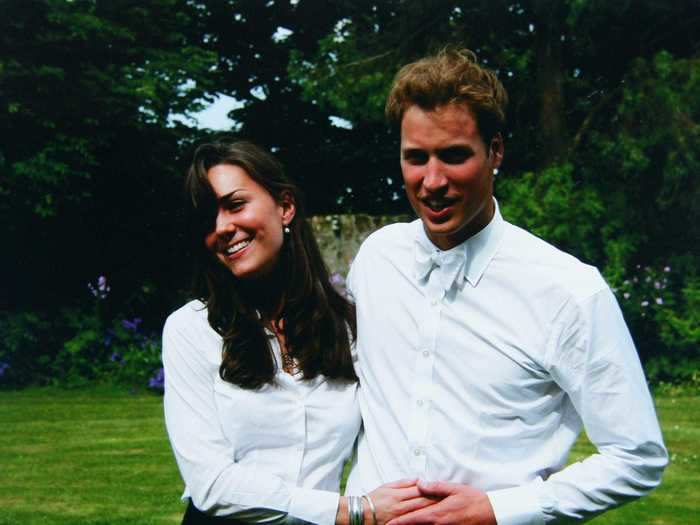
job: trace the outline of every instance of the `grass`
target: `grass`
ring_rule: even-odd
[[[133,394],[114,388],[97,387],[83,390],[39,389],[0,393],[0,525],[78,524],[95,525],[141,524],[148,525],[179,524],[184,507],[179,500],[182,485],[166,437],[162,414],[162,398],[148,393]],[[657,408],[672,459],[660,488],[647,497],[593,520],[598,525],[684,525],[696,523],[700,514],[700,501],[695,491],[700,485],[700,416],[700,396],[677,394],[657,397]],[[593,450],[584,436],[572,452],[571,461],[580,460]]]
[[[179,501],[181,483],[167,439],[162,416],[162,397],[146,393],[132,395],[121,390],[102,388],[86,390],[34,389],[0,394],[0,525],[74,524],[97,525],[140,524],[177,524],[181,518],[183,507]]]

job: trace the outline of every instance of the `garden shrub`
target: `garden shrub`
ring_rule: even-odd
[[[1,312],[0,317],[0,387],[20,387],[30,384],[42,384],[48,381],[51,375],[49,371],[50,365],[56,353],[57,347],[52,345],[51,330],[51,324],[45,315],[32,312],[18,311],[20,312]]]

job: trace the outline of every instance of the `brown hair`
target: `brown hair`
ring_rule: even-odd
[[[255,308],[246,298],[245,283],[217,260],[205,247],[204,236],[214,228],[217,206],[215,195],[208,180],[207,173],[215,165],[226,164],[239,166],[279,203],[285,194],[291,195],[296,209],[277,262],[277,281],[266,285],[279,289],[282,305],[280,318],[285,320],[282,329],[288,353],[296,359],[305,380],[322,374],[331,379],[356,381],[350,348],[356,333],[355,309],[353,305],[333,287],[310,226],[306,219],[301,191],[285,174],[280,163],[263,149],[249,142],[221,139],[215,142],[198,146],[185,181],[191,242],[196,258],[194,295],[207,305],[209,325],[224,339],[220,376],[224,380],[244,388],[255,389],[272,382],[276,371],[276,364],[262,321]]]
[[[502,132],[505,125],[505,112],[508,100],[507,92],[494,72],[480,66],[477,62],[476,56],[471,50],[452,47],[446,47],[437,54],[420,59],[401,68],[395,77],[385,107],[386,116],[393,123],[400,125],[405,111],[411,106],[416,105],[424,110],[429,111],[441,106],[454,103],[467,105],[474,115],[482,138],[487,146],[498,132]]]

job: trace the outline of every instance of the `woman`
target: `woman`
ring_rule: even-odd
[[[361,422],[356,396],[357,380],[353,370],[351,346],[355,333],[354,307],[333,288],[304,214],[299,190],[284,174],[277,160],[251,143],[223,141],[198,147],[186,181],[196,259],[195,291],[197,298],[170,315],[164,327],[163,356],[165,371],[165,416],[168,433],[186,489],[183,497],[190,500],[183,524],[214,523],[226,516],[225,523],[297,523],[346,524],[361,514],[372,523],[372,501],[379,524],[430,502],[420,497],[412,479],[378,488],[363,499],[339,497],[338,492],[343,463],[350,456]]]

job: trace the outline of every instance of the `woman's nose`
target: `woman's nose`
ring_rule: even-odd
[[[217,214],[215,226],[215,233],[220,236],[226,235],[230,235],[236,231],[235,223],[232,219],[229,214],[222,210],[220,210]]]

